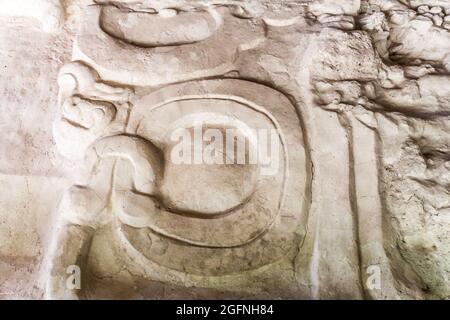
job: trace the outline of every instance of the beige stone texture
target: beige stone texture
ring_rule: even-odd
[[[0,2],[0,203],[0,299],[450,299],[450,2],[446,0],[241,0],[26,0]]]

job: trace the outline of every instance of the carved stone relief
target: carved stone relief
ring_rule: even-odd
[[[0,238],[6,245],[0,248],[0,261],[11,274],[0,289],[4,296],[58,299],[135,298],[434,299],[450,298],[450,19],[450,2],[443,0],[366,0],[244,1],[222,0],[59,1],[30,0],[30,10],[19,10],[11,0],[0,11],[6,23],[0,37],[7,39],[9,29],[29,36],[16,50],[27,52],[27,45],[37,47],[23,63],[37,59],[35,71],[23,71],[12,80],[37,76],[37,88],[32,89],[48,99],[37,105],[27,92],[29,85],[3,83],[2,101],[12,106],[28,103],[32,106],[18,116],[27,128],[4,128],[10,134],[2,146],[0,185],[4,192],[11,190],[13,196],[0,196],[6,228],[0,225]],[[68,268],[76,266],[81,274],[81,287],[68,286]],[[261,158],[260,134],[269,132],[270,157]],[[180,152],[177,136],[193,138],[194,146]],[[203,158],[213,143],[221,148],[209,162]],[[0,60],[14,67],[21,62],[2,54]],[[19,284],[28,276],[34,288]],[[42,119],[42,132],[31,115]],[[9,108],[1,122],[7,124],[10,113]],[[24,271],[31,260],[37,268]],[[31,135],[24,147],[14,147]],[[174,161],[174,155],[182,155],[182,162]],[[43,2],[42,11],[31,10]],[[10,269],[21,264],[21,272]],[[246,147],[239,151],[238,141]]]

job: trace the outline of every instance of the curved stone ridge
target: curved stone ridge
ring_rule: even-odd
[[[179,45],[198,42],[206,39],[212,36],[221,25],[221,16],[213,9],[201,12],[179,12],[174,9],[163,9],[156,13],[135,12],[123,11],[118,8],[111,6],[105,6],[100,13],[100,26],[105,32],[114,37],[132,44],[143,47],[154,47]]]
[[[0,3],[0,68],[0,101],[2,106],[0,168],[0,298],[122,298],[437,299],[450,299],[450,121],[450,3],[446,0],[309,0],[289,1],[267,0],[28,0],[22,4],[6,0]]]

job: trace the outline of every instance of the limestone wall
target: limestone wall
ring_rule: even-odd
[[[218,0],[96,1],[84,0],[3,0],[0,4],[0,136],[0,299],[85,299],[108,298],[122,299],[189,298],[377,299],[449,299],[450,295],[450,3],[445,0],[303,0]]]

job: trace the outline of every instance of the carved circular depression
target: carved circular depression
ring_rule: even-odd
[[[223,274],[256,268],[280,259],[292,248],[298,245],[298,224],[303,225],[306,218],[303,208],[306,176],[305,159],[300,122],[292,106],[286,98],[270,88],[241,80],[209,80],[173,85],[140,97],[132,102],[134,106],[128,124],[127,133],[147,139],[164,153],[164,174],[158,185],[159,194],[154,197],[160,204],[148,211],[148,226],[136,228],[122,223],[119,229],[124,245],[162,266],[189,273],[205,275]],[[272,133],[276,144],[271,153],[270,164],[276,159],[276,165],[267,171],[267,164],[259,160],[239,165],[213,164],[173,163],[170,158],[174,149],[179,148],[179,140],[172,140],[174,132],[182,131],[192,136],[199,127],[205,129],[215,129],[221,132],[231,129],[238,133],[238,138],[245,141],[247,146],[244,158],[249,158],[252,149],[258,144],[258,132]],[[287,145],[295,147],[288,155]]]
[[[177,129],[181,134],[178,140],[169,142],[164,150],[165,156],[164,178],[160,191],[165,207],[173,212],[208,218],[217,217],[224,214],[231,213],[238,207],[243,205],[251,198],[257,187],[259,171],[258,164],[250,162],[250,153],[256,153],[256,148],[248,137],[233,126],[213,125],[206,123],[202,126]],[[237,150],[237,143],[241,143],[241,149]],[[233,144],[226,142],[231,139]]]
[[[275,123],[266,113],[256,109],[245,101],[237,98],[229,97],[196,97],[182,96],[153,107],[143,100],[135,105],[144,107],[136,110],[135,117],[140,118],[136,134],[149,140],[163,151],[165,156],[164,175],[158,187],[161,204],[161,211],[152,217],[149,227],[159,233],[177,240],[200,246],[221,248],[239,246],[254,240],[266,231],[273,223],[278,213],[283,194],[286,158],[283,144]],[[223,161],[232,156],[223,149],[231,142],[233,151],[237,151],[239,139],[243,142],[243,163],[238,163],[239,152],[232,153],[236,156],[233,164],[211,164],[203,157],[210,152],[201,149],[206,146],[202,143],[210,130],[220,133],[229,131],[233,141],[227,141],[227,136],[223,137],[223,147],[219,154],[224,153]],[[263,175],[260,162],[248,163],[250,150],[255,150],[259,131],[276,134],[276,146],[273,151],[273,158],[277,160],[275,171],[270,175]],[[186,159],[175,160],[173,155],[174,145],[173,133],[180,132],[187,140],[191,153]],[[180,160],[188,162],[179,164]],[[200,153],[197,147],[199,141]],[[196,159],[199,152],[200,159]]]

